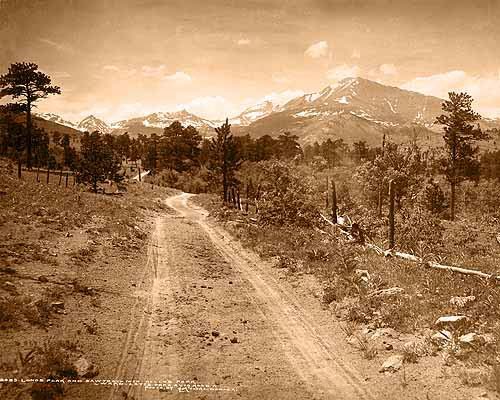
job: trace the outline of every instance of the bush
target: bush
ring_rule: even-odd
[[[434,214],[440,214],[445,211],[447,207],[445,194],[439,185],[435,181],[431,179],[427,184],[423,190],[422,197],[422,202],[428,211]]]
[[[397,215],[396,228],[396,243],[402,248],[406,250],[415,251],[425,249],[433,249],[441,243],[444,229],[439,219],[422,207],[416,206],[401,209]]]
[[[309,227],[314,225],[318,219],[319,211],[314,201],[314,191],[310,178],[303,175],[299,172],[291,165],[281,161],[271,161],[262,163],[262,175],[264,178],[261,184],[261,194],[258,200],[259,213],[258,217],[261,224],[280,225],[287,225]]]
[[[190,193],[207,193],[210,186],[211,178],[209,171],[204,168],[189,170],[191,171],[180,172],[170,169],[163,170],[154,177],[151,178],[153,182],[159,185],[175,188]]]

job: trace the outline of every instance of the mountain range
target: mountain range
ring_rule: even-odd
[[[364,140],[373,145],[379,143],[383,133],[391,133],[391,140],[402,141],[412,137],[432,144],[441,137],[440,126],[435,125],[436,116],[441,114],[442,99],[382,84],[362,78],[347,78],[334,85],[326,87],[321,91],[300,96],[282,105],[274,104],[269,100],[246,109],[239,115],[229,119],[234,133],[239,135],[248,134],[255,137],[267,134],[274,136],[286,131],[296,134],[302,144],[325,140],[330,137],[341,138],[348,142]],[[81,131],[91,131],[98,130],[104,133],[120,134],[127,132],[133,137],[141,133],[148,136],[153,133],[162,134],[163,128],[178,120],[183,126],[193,125],[203,136],[213,136],[215,127],[220,126],[223,121],[210,120],[199,117],[185,110],[174,112],[159,112],[109,124],[93,116],[89,116],[77,124],[67,121],[55,114],[38,114],[38,118]],[[500,127],[500,120],[484,119],[480,123],[485,128]]]

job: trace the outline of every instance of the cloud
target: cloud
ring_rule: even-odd
[[[186,110],[201,117],[214,120],[221,120],[234,117],[238,115],[246,109],[254,105],[269,101],[276,105],[283,105],[292,99],[304,94],[303,90],[288,90],[281,92],[273,92],[258,98],[247,98],[240,102],[233,102],[222,96],[206,96],[195,98],[189,102],[177,105],[174,110]]]
[[[379,66],[379,71],[385,75],[397,75],[398,73],[397,67],[393,64],[383,64]]]
[[[251,40],[247,38],[242,38],[237,41],[237,45],[242,46],[246,46],[251,44]]]
[[[353,49],[351,56],[351,58],[355,59],[359,59],[361,58],[361,54],[359,50],[360,49]]]
[[[104,65],[102,69],[105,71],[109,71],[116,72],[120,71],[120,68],[114,65]]]
[[[332,81],[336,82],[349,77],[358,77],[361,71],[357,65],[351,65],[343,64],[338,66],[337,66],[328,70],[327,74],[327,78]]]
[[[74,53],[74,49],[70,46],[65,44],[59,43],[47,38],[39,38],[38,41],[47,45],[61,52],[72,53]]]
[[[204,118],[220,120],[231,117],[238,114],[240,112],[237,106],[222,96],[202,96],[194,99],[186,103],[180,104],[175,107],[176,110],[186,110],[196,115]]]
[[[486,116],[491,116],[500,117],[500,76],[496,75],[487,77],[482,77],[470,75],[462,70],[455,70],[423,77],[418,77],[405,83],[401,87],[404,89],[419,92],[428,95],[443,98],[448,98],[448,92],[452,91],[459,92],[466,92],[474,98],[474,102],[473,107]]]
[[[313,44],[308,47],[304,53],[307,56],[315,59],[327,56],[328,54],[329,46],[327,42],[325,41],[320,41],[318,42]]]
[[[158,66],[150,66],[146,65],[142,66],[141,70],[143,75],[149,77],[155,77],[162,76],[166,69],[166,65],[162,64]]]
[[[178,71],[173,74],[164,76],[163,78],[164,80],[173,82],[181,84],[186,84],[191,82],[192,81],[192,77],[188,74],[184,72],[180,71]]]
[[[286,84],[290,83],[290,79],[284,75],[280,74],[273,74],[272,77],[272,81],[278,84]]]
[[[50,74],[52,78],[57,79],[59,79],[70,78],[71,76],[68,72],[64,71],[57,71]]]
[[[270,101],[275,105],[280,105],[280,106],[285,104],[291,100],[300,96],[304,95],[304,91],[300,90],[286,90],[282,92],[273,92],[264,96],[256,101],[254,101],[252,105],[261,103],[266,101]]]

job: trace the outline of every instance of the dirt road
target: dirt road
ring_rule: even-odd
[[[291,291],[284,288],[264,263],[255,255],[245,250],[224,231],[208,222],[205,212],[190,203],[188,193],[168,198],[167,203],[175,212],[156,219],[155,228],[149,246],[149,256],[144,274],[153,276],[151,289],[138,287],[139,299],[130,312],[130,326],[116,373],[118,378],[151,381],[150,387],[132,386],[126,391],[119,387],[112,390],[110,398],[156,399],[177,397],[186,394],[189,398],[342,399],[368,399],[375,398],[368,390],[368,384],[342,358],[340,348],[345,347],[340,340],[336,342],[333,335],[327,335]],[[131,355],[138,346],[144,350],[142,356]]]

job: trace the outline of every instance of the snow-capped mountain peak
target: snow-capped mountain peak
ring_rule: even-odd
[[[270,101],[271,100],[266,100],[262,102],[245,109],[242,113],[235,117],[231,118],[229,122],[234,125],[246,126],[256,121],[269,115],[274,112],[277,112],[281,110],[281,106]]]
[[[107,123],[100,119],[92,115],[91,115],[81,120],[77,127],[78,130],[83,131],[91,132],[98,131],[102,133],[111,133],[112,129]]]
[[[64,119],[58,115],[53,113],[37,113],[34,115],[45,120],[57,123],[57,124],[69,127],[75,129],[76,129],[77,126],[78,125],[70,121]]]

